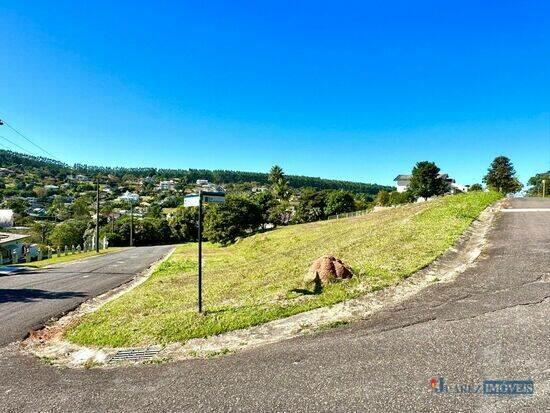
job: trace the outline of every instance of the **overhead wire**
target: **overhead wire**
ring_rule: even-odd
[[[2,118],[0,118],[0,125],[4,125],[8,127],[17,134],[35,147],[39,149],[44,153],[50,157],[55,160],[57,160],[57,158],[50,152],[45,149],[41,146],[35,143],[29,138],[27,137],[8,123]]]

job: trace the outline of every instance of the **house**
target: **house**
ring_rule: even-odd
[[[44,189],[50,191],[55,191],[59,189],[59,186],[50,184],[44,186]]]
[[[174,191],[175,189],[176,184],[173,180],[169,180],[167,181],[163,181],[159,182],[157,189],[161,191]]]
[[[14,225],[14,214],[13,210],[9,209],[0,209],[0,227],[6,228],[9,227],[13,227]]]
[[[408,188],[410,186],[410,182],[412,177],[412,175],[399,174],[394,180],[396,183],[397,192],[405,192]],[[442,178],[452,186],[452,185],[456,183],[455,180],[449,177],[448,174],[439,174],[438,177]]]
[[[135,193],[131,193],[128,191],[127,191],[122,195],[118,198],[118,199],[123,201],[135,203],[139,202],[139,195]]]
[[[12,263],[14,251],[19,259],[23,257],[23,248],[25,245],[24,240],[30,237],[29,235],[16,234],[12,233],[4,233],[0,232],[0,265]]]
[[[79,174],[77,176],[76,174],[75,180],[81,182],[86,182],[91,180],[87,177],[87,176]]]
[[[209,183],[209,181],[205,179],[200,179],[196,180],[196,185],[199,186],[207,186]]]

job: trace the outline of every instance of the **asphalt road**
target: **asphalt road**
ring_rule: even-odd
[[[0,275],[0,346],[25,337],[31,329],[41,326],[51,318],[69,311],[85,300],[110,290],[126,282],[149,267],[154,262],[166,255],[172,247],[166,246],[132,248],[70,263],[58,264],[48,268],[36,269],[29,268],[6,275]]]
[[[546,211],[500,213],[489,236],[489,245],[479,262],[450,283],[436,283],[397,307],[386,310],[368,319],[339,328],[213,359],[188,361],[162,365],[147,365],[110,369],[75,370],[54,368],[14,351],[10,346],[0,350],[0,402],[3,411],[197,411],[365,411],[398,412],[421,411],[534,412],[549,411],[550,400],[550,212]],[[476,393],[454,393],[455,385],[471,385],[470,389],[488,379],[534,380],[534,395],[493,396]],[[550,200],[522,199],[511,201],[512,208],[550,208]],[[428,385],[432,377],[444,379],[450,392],[436,394]]]

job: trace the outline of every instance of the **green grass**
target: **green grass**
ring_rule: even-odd
[[[50,259],[45,259],[41,261],[32,261],[29,263],[22,263],[16,265],[37,268],[42,268],[51,265],[79,260],[103,254],[112,253],[120,251],[125,248],[119,247],[112,247],[105,250],[100,250],[99,254],[94,251],[77,254],[77,253],[65,256],[63,252],[59,258],[55,253]]]
[[[77,343],[89,345],[132,346],[183,342],[191,338],[208,336],[263,323],[319,307],[329,305],[395,284],[428,264],[453,245],[464,231],[483,209],[500,198],[497,193],[476,192],[445,197],[428,203],[409,205],[359,217],[290,226],[252,236],[228,247],[206,244],[204,250],[204,302],[207,313],[199,316],[196,311],[197,251],[196,244],[187,244],[179,247],[169,260],[163,262],[145,283],[83,318],[80,323],[71,327],[66,333],[68,339]],[[351,265],[355,275],[351,280],[329,285],[316,295],[302,280],[312,261],[323,254],[333,254]]]

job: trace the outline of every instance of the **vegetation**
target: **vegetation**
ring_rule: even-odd
[[[470,185],[469,191],[482,191],[483,189],[482,185],[478,183],[477,183]]]
[[[416,164],[412,171],[412,175],[409,189],[414,196],[419,197],[428,198],[433,196],[442,195],[449,191],[449,185],[441,175],[440,177],[440,169],[434,162],[423,161]]]
[[[254,235],[226,247],[210,244],[205,244],[204,299],[207,312],[202,317],[196,313],[196,283],[197,279],[196,244],[187,244],[179,247],[174,255],[162,264],[146,282],[95,312],[85,316],[79,324],[71,327],[66,334],[72,342],[90,345],[133,346],[177,342],[243,328],[341,301],[395,284],[428,264],[456,242],[459,237],[484,208],[502,196],[495,192],[473,192],[442,197],[431,202],[411,204],[359,217],[289,226]],[[314,290],[303,284],[303,278],[312,261],[323,254],[333,254],[351,265],[354,275],[353,279]]]
[[[499,156],[494,159],[489,168],[487,175],[482,179],[490,188],[505,194],[518,192],[523,186],[515,176],[515,170],[510,159],[504,156]]]
[[[96,186],[92,179],[100,178],[100,235],[107,238],[112,246],[129,246],[131,228],[133,224],[133,240],[135,246],[195,241],[197,237],[198,215],[196,209],[185,210],[182,206],[185,195],[201,189],[195,181],[208,179],[207,189],[220,187],[228,193],[227,204],[207,207],[205,211],[205,236],[216,242],[227,244],[238,238],[270,227],[323,219],[329,215],[366,208],[377,192],[383,186],[285,175],[281,167],[273,166],[268,174],[229,171],[159,170],[152,168],[107,168],[78,165],[72,167],[56,161],[7,151],[0,151],[0,199],[2,207],[14,210],[16,226],[30,226],[31,242],[56,247],[78,245],[90,240],[94,231],[96,208]],[[159,184],[168,179],[168,190]]]
[[[550,194],[550,169],[549,171],[537,174],[529,179],[528,184],[530,187],[526,193],[530,196],[542,196],[543,194],[543,185],[542,181],[544,180],[546,181],[545,188],[546,193],[544,195],[547,196]]]

